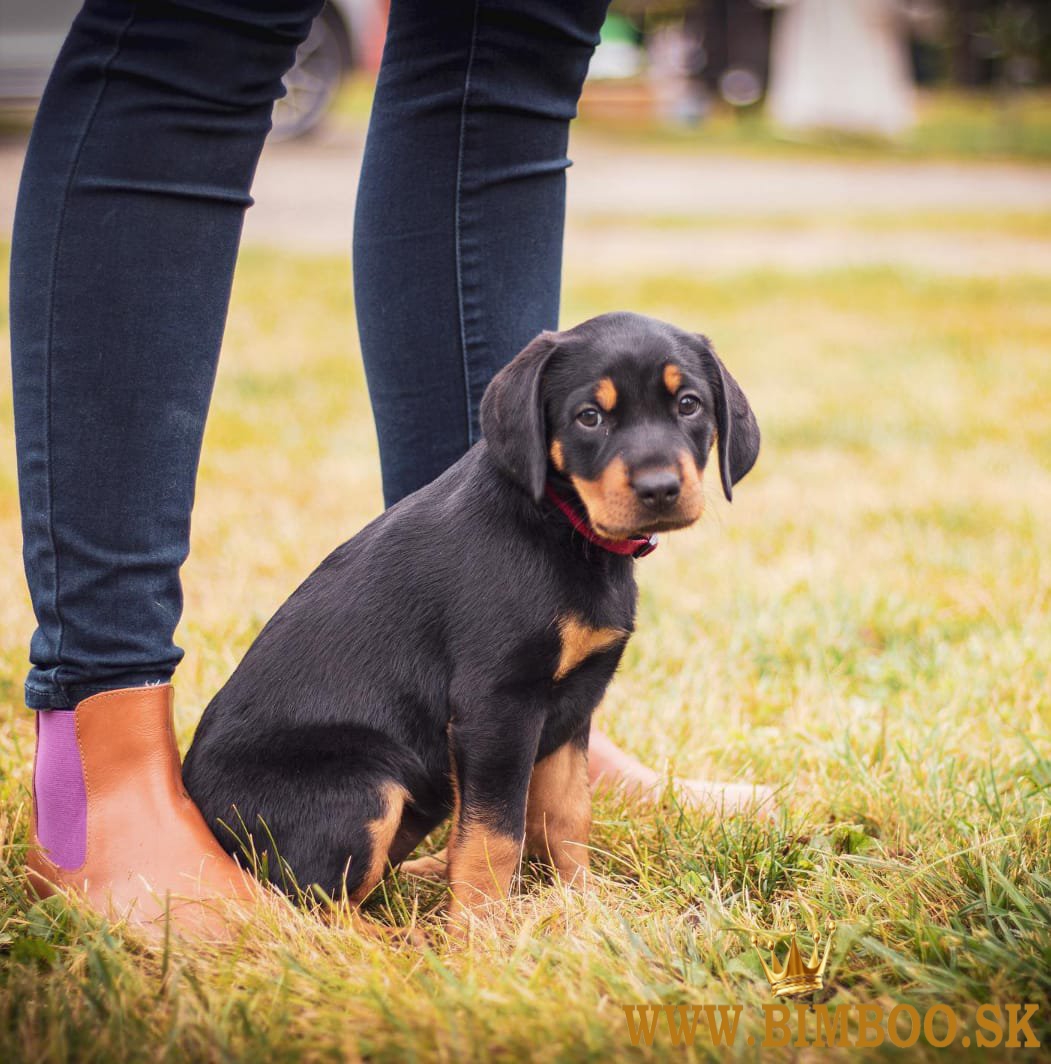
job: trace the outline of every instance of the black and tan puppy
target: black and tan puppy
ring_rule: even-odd
[[[506,894],[524,850],[547,859],[568,879],[587,865],[590,804],[586,759],[589,724],[633,629],[636,598],[633,557],[648,551],[650,534],[693,524],[703,509],[702,478],[714,443],[726,498],[758,457],[759,432],[748,402],[705,338],[643,316],[619,313],[600,316],[568,331],[537,336],[491,383],[482,405],[483,440],[440,478],[387,511],[328,557],[275,614],[205,712],[184,767],[185,784],[224,844],[235,853],[239,844],[225,825],[247,828],[259,853],[276,848],[302,888],[317,884],[331,896],[360,901],[446,817],[453,816],[447,863],[455,912]]]

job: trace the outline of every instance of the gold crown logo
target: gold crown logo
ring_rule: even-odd
[[[752,943],[759,953],[759,959],[775,996],[794,996],[820,991],[824,987],[823,978],[835,928],[835,921],[829,920],[827,926],[828,931],[823,953],[819,959],[818,950],[820,935],[815,933],[813,951],[809,962],[803,960],[795,936],[795,927],[789,928],[792,938],[788,954],[783,965],[779,964],[771,949],[771,965],[767,964],[759,948],[757,939],[753,936]]]

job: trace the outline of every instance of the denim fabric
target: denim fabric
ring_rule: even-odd
[[[425,484],[458,459],[479,436],[478,413],[481,397],[491,377],[541,330],[558,326],[568,132],[608,0],[568,3],[563,0],[395,0],[365,150],[355,219],[354,270],[358,326],[381,452],[384,494],[388,505]]]
[[[182,655],[172,638],[183,605],[178,570],[187,556],[195,477],[245,207],[274,98],[322,0],[87,0],[59,57],[33,129],[19,195],[12,253],[11,325],[17,449],[27,575],[38,626],[31,643],[26,699],[32,708],[66,708],[102,690],[168,680]],[[456,460],[477,436],[477,406],[487,381],[530,337],[557,320],[568,127],[607,2],[395,0],[367,146],[355,231],[355,292],[388,503],[419,487]]]

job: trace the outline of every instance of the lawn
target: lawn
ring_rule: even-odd
[[[703,124],[684,126],[656,121],[652,90],[644,79],[621,80],[587,82],[580,106],[580,127],[623,143],[647,142],[667,148],[680,146],[692,152],[736,150],[767,155],[872,159],[896,158],[977,160],[1004,159],[1036,162],[1051,159],[1051,95],[1046,88],[1022,90],[1006,95],[989,92],[942,88],[921,90],[917,93],[915,124],[893,145],[880,138],[822,130],[788,133],[769,122],[761,105],[737,110],[717,100]],[[335,103],[337,120],[362,122],[369,113],[373,92],[373,81],[365,75],[350,78]]]
[[[993,158],[1035,161],[1051,158],[1051,97],[1045,89],[1021,91],[1009,96],[949,89],[926,89],[917,93],[914,125],[893,145],[876,136],[846,134],[831,130],[789,132],[777,128],[766,116],[761,105],[741,110],[717,102],[704,122],[692,127],[652,121],[652,106],[644,105],[650,94],[645,82],[590,82],[581,101],[581,124],[617,140],[647,141],[667,147],[681,146],[691,150],[738,150],[766,155],[825,155],[838,158],[881,159],[888,157],[923,159],[938,158],[989,160]],[[350,112],[367,93],[360,85],[350,92],[342,106]],[[633,119],[629,118],[631,103],[641,101]]]
[[[604,794],[596,802],[593,888],[569,895],[528,869],[520,893],[468,951],[443,940],[439,888],[393,875],[368,906],[373,919],[428,929],[431,949],[363,942],[339,913],[268,912],[234,945],[149,949],[131,934],[53,901],[31,905],[19,874],[27,829],[32,720],[19,699],[30,615],[20,569],[9,399],[1,406],[0,541],[8,562],[0,574],[0,1061],[424,1060],[591,1061],[723,1056],[704,1030],[686,1052],[660,1027],[650,1047],[632,1048],[622,1005],[743,1005],[737,1045],[764,1036],[762,1006],[773,1001],[750,935],[837,922],[823,999],[830,1004],[948,1005],[960,1019],[956,1053],[980,1002],[1039,1004],[1032,1031],[1051,1041],[1051,287],[1044,278],[948,279],[889,270],[640,277],[611,283],[568,277],[564,321],[619,307],[646,311],[707,332],[752,399],[765,437],[759,462],[728,506],[715,496],[699,528],[671,537],[637,569],[642,592],[638,630],[601,713],[602,724],[631,751],[680,774],[763,780],[779,787],[780,811],[772,825],[685,812],[670,793],[655,807]],[[346,262],[248,251],[242,258],[201,473],[180,641],[188,652],[177,679],[179,737],[185,750],[200,712],[271,612],[327,551],[366,522],[380,506],[375,447],[353,329]],[[913,1055],[937,1056],[920,1038]],[[1011,1050],[970,1050],[988,1060]]]

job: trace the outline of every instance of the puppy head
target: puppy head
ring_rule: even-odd
[[[702,477],[715,442],[721,480],[726,499],[732,499],[732,486],[752,468],[759,451],[759,426],[743,393],[704,338],[639,314],[605,314],[564,332],[543,332],[493,379],[482,401],[481,422],[491,455],[501,469],[538,502],[548,476],[570,483],[585,505],[591,524],[600,535],[617,538],[685,527],[698,519],[703,509]]]

